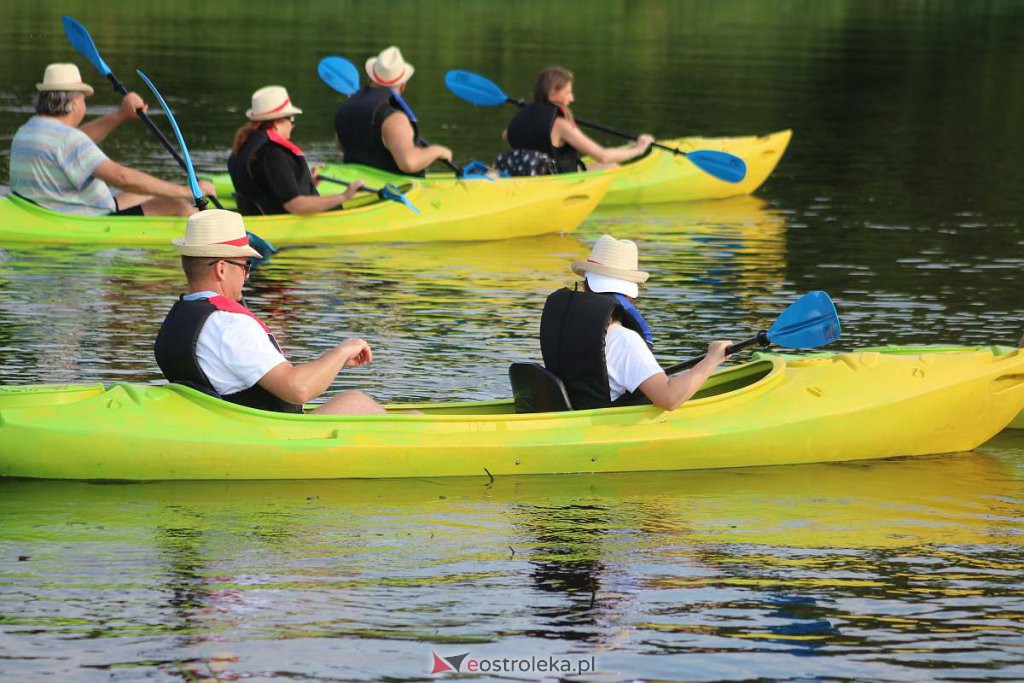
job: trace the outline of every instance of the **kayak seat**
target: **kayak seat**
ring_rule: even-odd
[[[558,377],[537,363],[512,363],[509,368],[509,378],[512,388],[516,413],[532,413],[572,411],[572,406],[563,383]]]
[[[232,195],[236,202],[236,206],[240,211],[244,211],[246,215],[254,215],[251,209],[255,208],[258,212],[258,215],[266,215],[265,210],[261,207],[259,203],[247,196],[235,190]]]

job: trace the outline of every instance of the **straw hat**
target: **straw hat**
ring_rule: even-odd
[[[249,240],[241,215],[230,211],[218,209],[210,209],[188,216],[185,237],[174,239],[172,243],[183,256],[238,257],[262,258],[259,252],[249,246]]]
[[[617,292],[635,298],[638,294],[638,284],[646,282],[650,273],[638,270],[638,248],[632,240],[617,240],[609,235],[603,235],[595,243],[587,260],[574,262],[571,267],[574,273],[585,276],[592,292]]]
[[[45,68],[43,82],[35,84],[37,91],[59,91],[82,92],[89,96],[94,95],[94,89],[89,85],[83,82],[78,67],[71,63],[52,63]]]
[[[365,69],[370,79],[375,83],[384,87],[396,87],[407,82],[412,76],[415,70],[413,66],[405,62],[398,47],[392,46],[382,51],[378,56],[369,58],[365,64]]]
[[[279,119],[302,113],[302,110],[292,105],[287,90],[281,86],[272,85],[261,88],[254,92],[251,99],[251,109],[247,110],[245,114],[251,121],[266,121]]]

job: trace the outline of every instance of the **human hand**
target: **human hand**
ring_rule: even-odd
[[[311,174],[312,180],[314,184],[318,184],[322,181],[318,176],[320,170],[324,169],[325,163],[316,163],[311,169]]]
[[[715,367],[730,359],[731,355],[726,355],[726,350],[732,343],[726,340],[717,340],[710,343],[708,349],[705,359]]]
[[[198,184],[201,191],[206,196],[212,197],[216,196],[216,189],[214,185],[209,181],[203,180],[199,180]]]
[[[341,343],[336,347],[346,355],[347,359],[344,364],[344,367],[357,367],[372,362],[372,351],[368,343],[364,340],[360,338],[350,338]]]
[[[433,145],[432,147],[437,155],[436,159],[451,162],[453,158],[453,154],[452,150],[444,146],[440,145]]]
[[[342,195],[342,202],[348,201],[350,199],[366,185],[363,180],[356,180],[351,182],[346,190]]]
[[[654,137],[648,134],[641,134],[637,139],[636,146],[644,151],[645,151],[654,143],[655,139]]]
[[[140,109],[143,113],[148,110],[148,106],[140,96],[134,92],[130,92],[123,97],[119,110],[119,115],[122,120],[126,120],[136,118]]]

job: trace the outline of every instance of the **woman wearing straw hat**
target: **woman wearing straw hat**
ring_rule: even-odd
[[[179,252],[190,292],[179,299],[168,314],[158,334],[154,349],[157,362],[167,381],[184,384],[239,405],[278,412],[301,413],[303,404],[322,395],[343,368],[362,366],[372,361],[372,350],[363,339],[347,339],[311,362],[293,365],[286,360],[271,330],[240,302],[252,258],[262,258],[250,245],[240,214],[212,208],[189,217],[184,237],[172,241]],[[363,392],[349,390],[335,395],[312,412],[332,414],[384,413],[383,408]]]
[[[97,145],[124,122],[137,117],[136,111],[148,108],[138,94],[131,92],[124,96],[117,111],[84,123],[86,99],[94,93],[93,88],[82,81],[78,66],[68,63],[55,63],[47,66],[41,83],[37,84],[36,115],[19,129],[12,140],[10,158],[10,185],[13,192],[48,209],[75,215],[95,216],[110,215],[187,215],[193,213],[191,190],[186,186],[165,181],[140,171],[123,166],[109,159]],[[213,185],[204,181],[199,183],[205,195],[215,195]],[[121,192],[112,192],[110,186],[118,188]]]
[[[415,70],[412,65],[404,61],[399,48],[393,46],[385,49],[378,55],[367,60],[365,67],[370,82],[338,109],[335,121],[336,134],[346,163],[357,163],[393,173],[422,176],[428,166],[439,160],[452,161],[452,150],[440,145],[417,146],[418,124],[412,121],[392,96],[392,89],[401,96]]]
[[[548,156],[554,162],[549,172],[568,173],[586,169],[581,159],[584,154],[599,162],[591,168],[609,167],[634,158],[646,152],[655,139],[648,134],[641,135],[634,144],[615,148],[605,148],[581,131],[576,123],[569,107],[574,101],[572,72],[560,66],[550,66],[541,70],[535,84],[532,102],[519,110],[502,135],[513,149],[499,155],[496,165],[501,170],[507,170],[514,175],[533,175],[516,169],[522,155],[515,150],[528,150]]]
[[[281,86],[272,85],[261,88],[254,92],[251,99],[252,106],[246,113],[249,122],[237,131],[228,164],[240,211],[243,215],[302,214],[317,213],[341,208],[363,185],[363,181],[354,181],[344,193],[320,196],[317,190],[316,169],[310,170],[302,151],[291,139],[296,117],[303,111],[293,105],[286,89]]]
[[[649,327],[633,304],[639,293],[639,285],[648,279],[648,272],[638,271],[638,252],[635,243],[605,235],[597,240],[587,260],[572,263],[572,271],[584,277],[584,292],[562,288],[549,296],[544,307],[540,328],[540,341],[545,367],[564,382],[573,409],[600,408],[651,403],[665,410],[673,410],[693,396],[718,365],[728,359],[724,352],[730,342],[721,340],[710,343],[706,358],[690,370],[669,379],[652,353],[653,337]]]

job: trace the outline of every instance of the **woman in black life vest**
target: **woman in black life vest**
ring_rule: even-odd
[[[596,161],[590,168],[602,168],[616,165],[644,154],[655,139],[647,134],[641,135],[634,144],[612,148],[603,147],[580,130],[569,108],[574,100],[572,72],[560,66],[550,66],[541,70],[534,87],[533,102],[520,109],[502,135],[513,149],[530,149],[550,155],[555,160],[559,174],[584,170],[581,160],[581,156],[589,156]]]
[[[306,214],[323,212],[339,208],[363,186],[363,181],[354,181],[344,193],[320,196],[317,190],[316,168],[310,169],[301,150],[291,139],[296,117],[302,110],[292,105],[286,89],[280,86],[266,86],[252,94],[252,108],[245,113],[250,122],[237,131],[228,167],[236,193],[239,212],[245,215]]]

